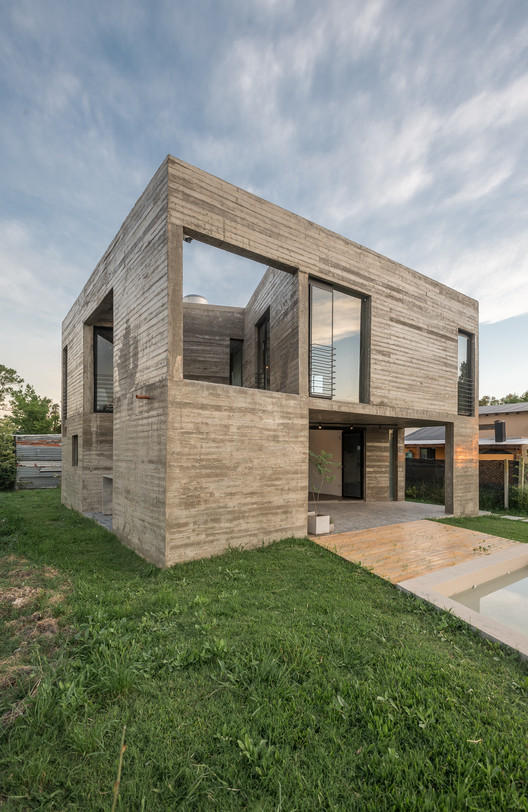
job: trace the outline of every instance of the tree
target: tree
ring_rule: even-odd
[[[14,391],[18,390],[24,382],[22,378],[17,374],[15,370],[0,364],[0,409],[5,411],[9,409],[9,405],[8,398],[12,395]]]
[[[331,474],[332,468],[340,468],[340,464],[332,462],[332,454],[323,450],[317,453],[309,449],[309,461],[315,470],[311,489],[315,512],[318,516],[319,500],[324,483],[332,483],[336,476]]]
[[[60,419],[57,404],[54,404],[50,398],[38,396],[31,385],[26,383],[25,387],[11,393],[11,418],[18,434],[40,434],[55,433],[60,430]]]
[[[15,448],[13,436],[15,429],[14,424],[10,417],[4,417],[0,419],[0,491],[8,491],[14,488],[16,476],[16,467]]]
[[[484,395],[479,401],[480,406],[496,405],[512,403],[528,402],[528,389],[522,394],[511,393],[499,399],[494,396]]]

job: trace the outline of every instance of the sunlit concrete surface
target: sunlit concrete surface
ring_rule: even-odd
[[[520,543],[482,533],[425,520],[420,520],[316,537],[314,541],[350,561],[360,564],[389,581],[397,583],[503,550],[518,549]]]

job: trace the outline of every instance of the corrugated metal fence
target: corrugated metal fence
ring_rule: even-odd
[[[61,454],[61,434],[49,434],[47,435],[15,435],[16,463],[16,490],[29,489],[55,488],[60,486],[62,465]]]

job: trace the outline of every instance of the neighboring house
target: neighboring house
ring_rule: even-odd
[[[113,530],[124,543],[160,566],[222,552],[230,545],[253,546],[269,540],[306,534],[309,478],[309,448],[329,450],[342,468],[328,490],[338,497],[379,501],[405,498],[404,428],[419,425],[446,426],[446,511],[474,515],[478,509],[478,429],[476,413],[478,302],[300,217],[172,157],[168,156],[130,213],[63,323],[63,503],[83,512],[112,512]],[[183,242],[194,239],[269,266],[246,307],[221,307],[183,299]]]
[[[514,403],[483,406],[479,406],[479,430],[481,438],[490,439],[494,439],[494,432],[493,428],[484,430],[481,426],[493,424],[496,420],[506,422],[506,432],[507,438],[528,438],[528,402],[521,402],[519,403]]]
[[[517,403],[479,407],[479,460],[516,460],[528,457],[528,403]],[[429,427],[418,429],[411,433],[406,434],[405,441],[406,456],[416,458],[441,460],[445,458],[445,429],[441,427]],[[481,428],[493,424],[497,421],[504,421],[506,425],[506,440],[502,442],[496,442],[494,428]]]

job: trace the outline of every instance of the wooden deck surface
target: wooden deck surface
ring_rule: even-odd
[[[470,559],[518,546],[516,542],[478,532],[424,520],[310,538],[318,544],[394,583],[423,575],[430,572],[458,564]]]

